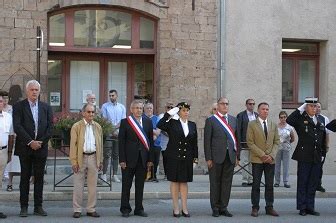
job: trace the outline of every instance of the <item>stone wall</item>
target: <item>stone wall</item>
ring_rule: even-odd
[[[200,156],[203,156],[203,144],[202,140],[204,121],[208,115],[210,106],[217,98],[217,27],[218,1],[212,0],[195,1],[195,11],[192,10],[192,0],[170,0],[168,8],[160,7],[142,0],[55,0],[0,0],[0,88],[8,90],[10,85],[17,84],[24,86],[25,81],[36,76],[36,27],[40,25],[44,33],[44,45],[41,60],[41,78],[42,90],[45,89],[47,69],[47,12],[52,9],[85,4],[100,4],[120,6],[138,10],[158,18],[158,52],[156,60],[158,80],[156,84],[157,92],[157,103],[158,111],[162,113],[165,101],[170,100],[176,103],[183,100],[191,103],[191,120],[196,121],[199,131]]]

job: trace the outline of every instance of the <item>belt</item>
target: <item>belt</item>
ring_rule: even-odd
[[[96,152],[95,150],[94,152],[88,153],[83,152],[83,154],[89,156],[97,153]]]
[[[2,146],[4,147],[0,147],[0,150],[6,149],[8,147],[6,146]]]

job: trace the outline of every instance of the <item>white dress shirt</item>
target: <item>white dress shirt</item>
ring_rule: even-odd
[[[258,118],[261,124],[263,131],[264,129],[264,122],[266,122],[266,126],[268,126],[268,124],[267,119],[264,120],[259,117]],[[267,128],[267,130],[268,130],[268,129]]]
[[[96,151],[96,146],[95,139],[93,131],[93,125],[89,123],[84,119],[85,125],[86,126],[85,130],[84,147],[83,149],[84,153],[91,153]]]
[[[186,122],[183,122],[180,118],[180,122],[182,126],[185,137],[189,134],[188,121],[187,119]]]
[[[254,112],[251,112],[247,110],[247,114],[249,121],[257,120],[256,119]]]
[[[12,120],[12,116],[8,113],[3,111],[0,114],[0,147],[8,146],[7,145],[8,143],[8,139],[9,135],[14,135],[13,128]]]

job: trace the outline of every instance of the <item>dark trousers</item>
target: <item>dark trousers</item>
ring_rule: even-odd
[[[167,159],[165,155],[165,151],[161,151],[162,155],[162,161],[164,170],[164,174],[167,175],[166,173],[168,172],[166,172],[167,164]]]
[[[132,186],[132,182],[135,175],[135,208],[134,212],[138,212],[144,209],[142,204],[143,198],[144,183],[146,174],[146,168],[142,165],[142,159],[140,153],[139,156],[137,164],[135,168],[132,168],[126,167],[126,169],[122,169],[122,187],[121,204],[120,211],[123,213],[129,213],[133,210],[132,209],[129,202],[130,198],[130,190]]]
[[[318,186],[322,186],[322,182],[323,172],[323,166],[325,162],[326,156],[322,162],[321,161],[320,175],[319,179]]]
[[[305,209],[314,210],[315,198],[316,189],[318,185],[319,180],[319,176],[321,167],[321,163],[300,162],[299,160],[298,164],[297,173],[297,210],[303,210]]]
[[[156,172],[157,174],[157,169],[159,164],[160,156],[161,147],[157,147],[155,146],[153,150],[153,167],[151,169],[151,178],[156,179],[157,177]]]
[[[107,173],[109,164],[111,160],[111,155],[112,157],[112,162],[111,164],[113,168],[112,169],[112,175],[116,175],[118,170],[119,160],[118,161],[119,155],[119,150],[118,141],[114,139],[109,139],[109,141],[106,141],[104,142],[103,151],[103,174],[105,174]]]
[[[219,211],[226,210],[229,202],[231,190],[234,167],[235,166],[231,163],[228,152],[225,159],[223,163],[220,164],[214,163],[213,168],[209,169],[210,191],[210,202],[212,210],[217,210]]]
[[[35,154],[36,153],[32,153],[28,155],[23,155],[19,156],[21,168],[20,183],[20,203],[21,207],[28,207],[29,199],[30,180],[33,170],[34,180],[34,207],[42,207],[43,197],[44,174],[46,161],[46,157],[42,157]]]
[[[274,180],[274,173],[275,165],[273,164],[261,163],[263,164],[256,163],[252,163],[252,172],[253,178],[252,191],[251,196],[252,208],[255,208],[259,210],[260,194],[260,188],[261,180],[263,172],[264,172],[265,184],[265,194],[266,208],[273,208],[274,198],[274,190],[273,186]]]

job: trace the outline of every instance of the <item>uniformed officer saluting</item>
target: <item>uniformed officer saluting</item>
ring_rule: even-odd
[[[326,150],[326,139],[325,126],[318,121],[316,115],[316,108],[317,98],[306,98],[305,103],[292,113],[288,117],[286,121],[290,125],[294,127],[298,135],[298,143],[291,159],[298,160],[297,181],[297,207],[300,215],[304,216],[308,214],[318,216],[321,214],[315,211],[314,205],[315,201],[315,195],[320,173],[321,163],[325,158]]]

